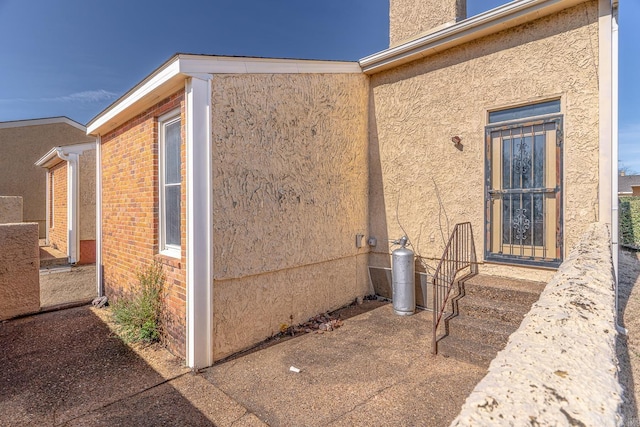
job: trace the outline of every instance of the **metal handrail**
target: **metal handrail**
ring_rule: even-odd
[[[432,280],[433,292],[433,324],[432,353],[437,355],[437,330],[443,315],[451,292],[458,276],[458,273],[469,267],[469,275],[477,274],[477,265],[472,228],[470,222],[463,222],[455,225],[435,272]]]

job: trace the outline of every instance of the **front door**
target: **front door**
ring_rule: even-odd
[[[486,210],[486,259],[492,261],[537,265],[558,266],[562,258],[562,235],[561,216],[562,206],[561,181],[562,137],[560,116],[546,119],[487,127],[486,137],[487,179]]]

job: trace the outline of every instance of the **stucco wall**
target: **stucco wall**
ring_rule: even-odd
[[[622,390],[618,378],[618,360],[616,351],[615,298],[615,283],[611,253],[609,231],[605,224],[594,224],[589,227],[525,318],[520,327],[509,339],[507,346],[491,363],[488,374],[473,390],[452,426],[473,426],[488,425],[503,426],[526,425],[618,426],[623,424],[620,412],[622,401]]]
[[[214,358],[218,359],[249,346],[279,331],[280,323],[299,323],[320,312],[341,306],[368,292],[365,257],[366,247],[358,249],[355,244],[355,234],[367,234],[367,133],[366,116],[367,78],[362,75],[304,75],[216,75],[213,81],[213,154],[214,218]]]
[[[181,259],[158,255],[158,147],[157,118],[175,109],[181,110],[182,116],[183,141],[182,154],[183,159],[182,180],[185,184],[184,113],[184,92],[180,90],[102,137],[102,249],[103,279],[106,295],[113,299],[126,295],[134,295],[139,286],[137,275],[156,260],[163,264],[166,282],[165,313],[165,330],[167,334],[167,344],[170,350],[180,356],[185,357],[186,311],[185,261],[186,251],[186,217],[185,202],[186,186],[182,185]]]
[[[18,223],[23,221],[23,198],[20,196],[0,196],[0,224],[13,223]]]
[[[40,237],[44,239],[46,230],[45,215],[46,200],[45,195],[45,169],[33,164],[53,147],[91,141],[95,139],[87,136],[84,131],[65,123],[55,123],[40,125],[15,127],[0,129],[0,181],[0,195],[18,195],[24,198],[24,220],[28,222],[38,222],[40,227]]]
[[[50,204],[49,239],[49,245],[59,250],[64,253],[67,253],[68,246],[67,242],[68,236],[68,229],[67,225],[68,216],[67,212],[68,206],[67,192],[68,168],[67,162],[64,161],[59,163],[50,169]]]
[[[20,224],[0,224],[0,320],[39,311],[40,306],[39,283],[39,260],[38,227],[37,223],[22,223]]]
[[[484,194],[485,164],[484,133],[487,111],[548,98],[561,97],[564,120],[564,248],[573,246],[586,226],[598,219],[598,15],[597,2],[591,1],[546,18],[490,36],[373,76],[371,81],[370,131],[371,137],[370,154],[371,174],[370,191],[371,233],[379,239],[375,252],[387,253],[386,239],[403,235],[401,223],[421,256],[439,259],[453,225],[459,222],[472,221],[478,259],[482,261],[484,252]],[[552,272],[536,269],[514,269],[509,267],[485,265],[484,271],[496,274],[529,277],[544,280],[551,277]],[[450,140],[453,135],[461,136],[463,149],[456,148]],[[387,258],[374,258],[373,263],[388,264]]]
[[[466,18],[466,0],[390,0],[389,5],[390,37],[390,46],[394,46],[442,25]]]
[[[80,226],[79,230],[80,236],[80,240],[95,240],[96,222],[96,150],[92,149],[84,152],[80,155],[79,166],[79,216]]]

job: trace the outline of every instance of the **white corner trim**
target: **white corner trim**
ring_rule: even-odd
[[[45,233],[45,239],[46,245],[50,245],[50,239],[51,217],[51,195],[52,191],[51,184],[51,175],[50,170],[46,169],[46,175],[45,192],[46,190],[45,199],[46,204],[45,209],[45,216],[46,214],[45,223],[46,228]]]
[[[30,119],[4,122],[0,122],[0,129],[44,125],[62,123],[67,124],[85,132],[86,132],[86,127],[83,125],[65,116],[56,117],[35,119]]]
[[[428,56],[452,47],[489,34],[494,33],[578,4],[587,0],[516,0],[449,26],[361,59],[359,63],[364,73],[372,74],[423,57]]]
[[[185,104],[186,162],[187,247],[186,252],[187,302],[186,349],[188,366],[195,369],[210,366],[213,362],[213,251],[212,241],[213,237],[212,218],[212,162],[211,115],[211,82],[210,75],[208,79],[190,78],[187,82],[185,90],[186,100]]]
[[[79,188],[78,182],[79,178],[79,154],[75,152],[69,153],[64,153],[59,147],[56,151],[58,157],[67,162],[67,252],[69,264],[74,264],[78,262],[79,258],[79,234],[78,230],[79,224],[78,206]]]
[[[617,166],[613,167],[613,95],[613,88],[612,41],[613,25],[611,13],[611,0],[599,0],[599,17],[598,21],[599,41],[598,51],[599,104],[599,203],[598,221],[612,225],[612,201],[613,181],[617,179]]]
[[[104,296],[104,290],[102,278],[103,277],[102,252],[102,167],[101,155],[102,150],[101,141],[101,136],[97,136],[96,141],[96,290],[97,296],[101,297]]]

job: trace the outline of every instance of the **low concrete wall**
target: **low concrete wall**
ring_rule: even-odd
[[[19,223],[23,221],[23,198],[20,196],[0,196],[0,224],[15,223]]]
[[[591,225],[546,287],[539,300],[527,315],[519,328],[510,338],[506,348],[491,362],[488,375],[476,386],[451,426],[540,425],[619,426],[623,422],[621,417],[622,389],[618,380],[618,366],[615,345],[617,333],[615,323],[615,287],[608,226],[597,223]]]
[[[0,320],[6,319],[25,314],[38,312],[40,308],[39,281],[39,260],[38,223],[22,223],[18,224],[0,224]]]

